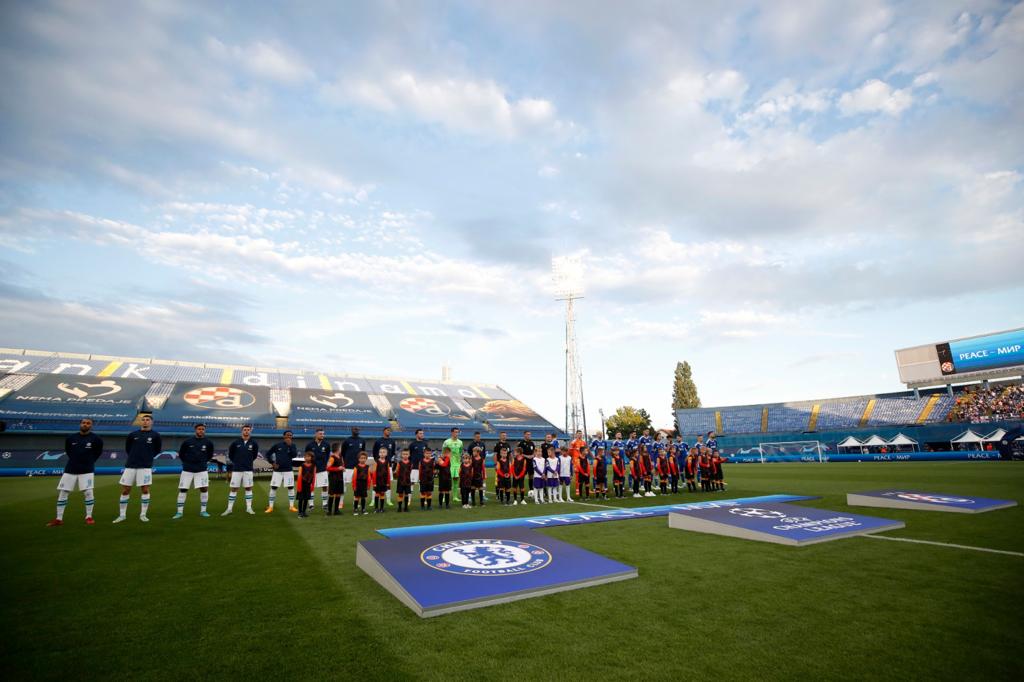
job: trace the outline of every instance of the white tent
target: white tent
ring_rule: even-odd
[[[950,441],[952,443],[980,443],[984,441],[983,437],[969,429],[956,438]]]
[[[1005,436],[1007,432],[1004,428],[1000,428],[988,435],[982,439],[986,442],[997,442],[1002,440],[1003,436]]]
[[[866,447],[883,447],[887,445],[886,441],[877,435],[873,435],[862,443]]]
[[[847,438],[837,444],[837,448],[859,448],[863,445],[859,440],[852,436],[848,436]]]
[[[889,445],[899,447],[908,446],[915,448],[919,445],[917,441],[901,433],[899,433],[889,441]]]

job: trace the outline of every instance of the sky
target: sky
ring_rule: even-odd
[[[705,406],[820,398],[899,390],[893,349],[1015,327],[1024,324],[1024,4],[992,1],[724,2],[709,3],[596,1],[195,3],[146,0],[137,3],[48,1],[0,5],[0,346],[437,379],[447,362],[456,381],[496,383],[559,425],[564,417],[564,309],[554,296],[552,257],[577,257],[584,298],[576,306],[588,427],[621,405],[647,408],[657,426],[671,426],[671,378],[677,361],[688,360]]]

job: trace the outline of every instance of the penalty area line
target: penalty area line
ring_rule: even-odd
[[[939,546],[977,551],[1000,554],[1020,557],[1024,557],[1024,553],[1012,551],[970,546],[958,544],[899,537],[891,537],[879,535],[867,534],[860,537],[893,541],[897,541]]]

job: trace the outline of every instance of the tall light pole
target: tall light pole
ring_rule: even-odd
[[[580,429],[587,434],[582,377],[582,371],[577,344],[575,329],[575,314],[574,301],[583,298],[582,273],[582,262],[578,257],[556,257],[552,259],[552,266],[556,300],[566,302],[565,332],[565,430],[570,436]]]

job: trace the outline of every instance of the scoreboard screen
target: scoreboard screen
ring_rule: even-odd
[[[1018,365],[1024,365],[1024,329],[937,344],[937,348],[942,374],[947,375],[970,371],[978,371],[1001,368]]]
[[[901,381],[909,385],[926,385],[930,382],[947,382],[958,374],[986,372],[998,372],[1000,376],[1012,375],[1007,368],[1020,368],[1024,374],[1024,328],[919,346],[895,351]]]

